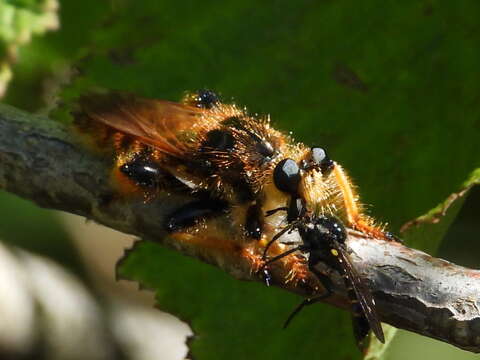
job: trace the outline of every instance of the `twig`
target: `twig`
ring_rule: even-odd
[[[217,266],[241,280],[262,280],[252,270],[253,265],[233,251],[230,259],[221,258],[212,250],[202,248],[194,242],[179,242],[166,235],[160,219],[190,198],[186,196],[166,196],[146,204],[140,201],[116,200],[110,180],[110,160],[86,151],[66,125],[42,117],[31,115],[0,103],[0,187],[35,202],[40,206],[71,212],[118,230],[153,240]],[[395,326],[444,341],[466,350],[480,353],[480,311],[478,301],[480,297],[480,271],[470,270],[430,256],[417,250],[411,249],[394,242],[363,238],[361,234],[350,232],[348,243],[353,252],[351,256],[355,269],[369,281],[377,302],[379,315],[383,321]],[[338,288],[333,298],[328,301],[337,306],[348,308],[342,282],[338,275],[332,273],[332,277]],[[277,281],[282,288],[307,296],[312,295],[312,290],[301,283]]]

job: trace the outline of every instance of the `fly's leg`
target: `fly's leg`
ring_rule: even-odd
[[[297,251],[302,251],[306,248],[302,245],[288,250],[283,253],[276,256],[264,262],[262,266],[259,271],[263,272],[264,280],[267,286],[270,286],[271,282],[271,276],[269,271],[268,270],[268,265]],[[263,259],[265,260],[265,253]]]
[[[162,177],[165,176],[165,172],[154,162],[143,156],[135,156],[134,159],[119,166],[119,171],[131,180],[137,185],[145,189],[153,189],[158,188]]]
[[[288,326],[296,315],[306,306],[314,304],[328,298],[331,294],[330,290],[320,296],[313,298],[306,299],[295,308],[289,316],[285,322],[283,326],[284,329],[288,327]]]
[[[310,271],[313,272],[324,287],[325,293],[319,296],[312,298],[306,299],[295,308],[294,310],[289,316],[285,322],[283,328],[286,328],[291,322],[296,315],[306,306],[314,304],[323,300],[331,296],[333,284],[329,277],[328,277],[317,270],[313,268],[310,268]]]
[[[263,222],[260,205],[257,203],[250,206],[249,207],[246,214],[245,226],[246,234],[249,237],[255,240],[260,240],[262,236],[263,230]]]
[[[113,175],[119,191],[124,194],[133,194],[138,193],[144,195],[145,201],[151,200],[158,192],[164,189],[171,191],[182,192],[188,190],[186,186],[167,171],[161,167],[159,155],[157,152],[136,141],[131,142],[126,136],[118,132],[115,136],[115,147],[118,153],[116,160],[116,165],[113,170]]]
[[[288,207],[281,207],[271,210],[267,211],[265,215],[267,217],[271,216],[280,211],[288,211]]]
[[[402,243],[403,243],[403,240],[397,236],[393,234],[390,232],[385,232],[385,235],[388,240],[397,242]]]
[[[165,225],[167,232],[177,232],[198,224],[200,221],[220,215],[228,210],[228,206],[225,201],[213,199],[204,199],[198,200],[186,204],[176,210],[168,216]]]
[[[374,220],[363,213],[362,208],[358,203],[358,196],[350,179],[341,166],[336,163],[334,163],[331,170],[340,189],[342,196],[344,205],[347,215],[348,222],[351,227],[372,237],[390,241],[399,241],[399,239],[390,233],[386,232],[382,226],[375,224]]]
[[[287,226],[275,235],[267,244],[264,249],[263,258],[263,260],[266,260],[267,256],[267,253],[270,247],[283,235],[292,229],[292,227],[291,226]],[[269,264],[272,261],[268,261]]]

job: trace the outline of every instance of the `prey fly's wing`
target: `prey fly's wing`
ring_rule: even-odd
[[[352,288],[353,288],[354,294],[348,294],[350,295],[354,295],[360,306],[362,312],[359,316],[364,316],[368,322],[370,328],[378,339],[380,341],[384,344],[385,339],[381,324],[377,314],[375,301],[368,287],[365,282],[352,265],[351,261],[344,246],[338,243],[336,243],[336,249],[338,252],[338,259],[344,272],[344,275]]]

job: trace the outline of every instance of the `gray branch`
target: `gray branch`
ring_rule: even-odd
[[[228,259],[212,250],[201,248],[194,243],[176,241],[165,234],[161,220],[171,211],[189,200],[189,196],[167,196],[148,203],[118,199],[110,181],[111,159],[88,152],[66,125],[44,117],[36,116],[0,104],[0,187],[30,200],[43,207],[61,210],[80,215],[112,228],[147,239],[154,240],[164,245],[217,266],[238,279],[260,281],[260,277],[252,271],[252,265],[233,251]],[[480,271],[464,268],[396,243],[373,239],[366,239],[352,231],[349,236],[349,245],[353,252],[351,257],[356,270],[368,280],[377,302],[380,319],[394,326],[438,339],[472,352],[480,352],[480,311],[478,301],[480,293]],[[348,303],[341,280],[337,274],[331,273],[337,288],[335,295],[328,302],[348,310]],[[304,286],[291,282],[278,281],[276,285],[308,297],[314,294]],[[275,273],[283,275],[288,269],[274,269]],[[314,277],[309,274],[309,281],[315,281]]]

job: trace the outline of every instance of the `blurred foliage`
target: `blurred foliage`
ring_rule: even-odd
[[[451,224],[457,213],[462,206],[468,192],[480,184],[480,168],[477,168],[470,174],[457,191],[452,193],[444,200],[435,207],[431,209],[425,214],[418,217],[408,222],[402,227],[402,231],[406,232],[408,238],[415,243],[419,243],[423,245],[424,250],[431,253],[435,253],[440,245],[440,241],[424,243],[414,240],[424,238],[428,235],[440,240],[443,234],[449,229]]]
[[[226,100],[248,105],[251,112],[270,113],[276,126],[292,133],[301,141],[326,147],[333,158],[345,166],[359,185],[364,202],[376,205],[368,210],[397,232],[402,223],[425,212],[458,188],[472,169],[480,165],[480,148],[477,143],[480,126],[480,74],[477,70],[480,59],[478,16],[480,5],[479,1],[445,2],[430,0],[385,1],[380,5],[374,1],[315,2],[310,0],[255,2],[251,0],[216,2],[209,0],[198,2],[117,0],[109,2],[68,0],[61,3],[62,30],[46,36],[21,50],[22,60],[7,101],[32,110],[46,105],[45,96],[61,87],[66,78],[73,77],[70,84],[61,90],[61,100],[67,105],[81,93],[95,87],[125,90],[146,96],[175,100],[186,90],[210,88],[219,92]],[[169,311],[190,322],[196,335],[191,345],[193,356],[200,359],[241,359],[248,357],[353,359],[361,357],[354,346],[348,314],[320,305],[309,308],[286,331],[280,330],[284,319],[300,299],[279,290],[233,280],[218,270],[150,243],[140,243],[123,263],[119,273],[156,290],[160,308]],[[406,237],[409,245],[430,250],[436,249],[459,208],[458,203],[439,225],[418,228]],[[68,70],[73,62],[76,71]]]
[[[85,275],[84,270],[75,248],[71,244],[69,236],[63,228],[58,218],[53,211],[46,211],[39,208],[31,202],[20,199],[11,194],[4,192],[0,192],[0,212],[2,216],[0,223],[0,238],[2,241],[44,256],[61,263],[67,268],[74,271],[76,274]]]
[[[87,0],[78,1],[74,0],[62,0],[58,11],[61,24],[61,31],[49,32],[42,37],[36,37],[34,41],[27,46],[19,47],[17,56],[19,61],[15,66],[15,73],[5,97],[6,102],[26,110],[35,111],[41,111],[55,100],[55,94],[62,83],[68,81],[71,71],[70,66],[75,59],[79,57],[91,41],[91,37],[95,30],[95,25],[105,16],[105,12],[109,7],[107,1]],[[27,2],[35,0],[23,0]]]
[[[48,359],[63,360],[129,360],[178,359],[186,353],[186,347],[179,333],[190,334],[188,327],[170,316],[155,309],[134,305],[119,299],[100,299],[77,277],[55,262],[13,246],[7,246],[0,242],[0,292],[2,296],[0,303],[0,316],[2,323],[0,334],[0,358],[8,360],[21,359],[44,360]],[[146,328],[150,336],[143,336]]]
[[[141,280],[141,284],[145,287],[155,289],[160,309],[175,314],[189,323],[196,335],[190,345],[194,357],[200,359],[263,359],[267,358],[276,359],[309,359],[313,357],[334,359],[359,358],[360,354],[354,344],[348,314],[339,310],[320,305],[309,308],[291,324],[286,331],[282,327],[284,322],[301,298],[276,288],[267,288],[262,283],[239,282],[212,266],[195,261],[173,251],[164,249],[152,243],[141,242],[136,245],[135,250],[123,263],[120,269],[120,275]]]
[[[58,28],[58,22],[57,11],[58,5],[57,0],[0,0],[0,97],[2,97],[12,76],[11,66],[15,61],[17,57],[18,47],[31,41],[32,36],[42,34],[49,30],[53,30]]]
[[[479,223],[480,205],[480,187],[478,186],[472,189],[460,211],[457,219],[448,230],[442,243],[439,249],[439,256],[446,258],[450,261],[472,268],[480,269],[480,258],[478,255],[480,247]]]

